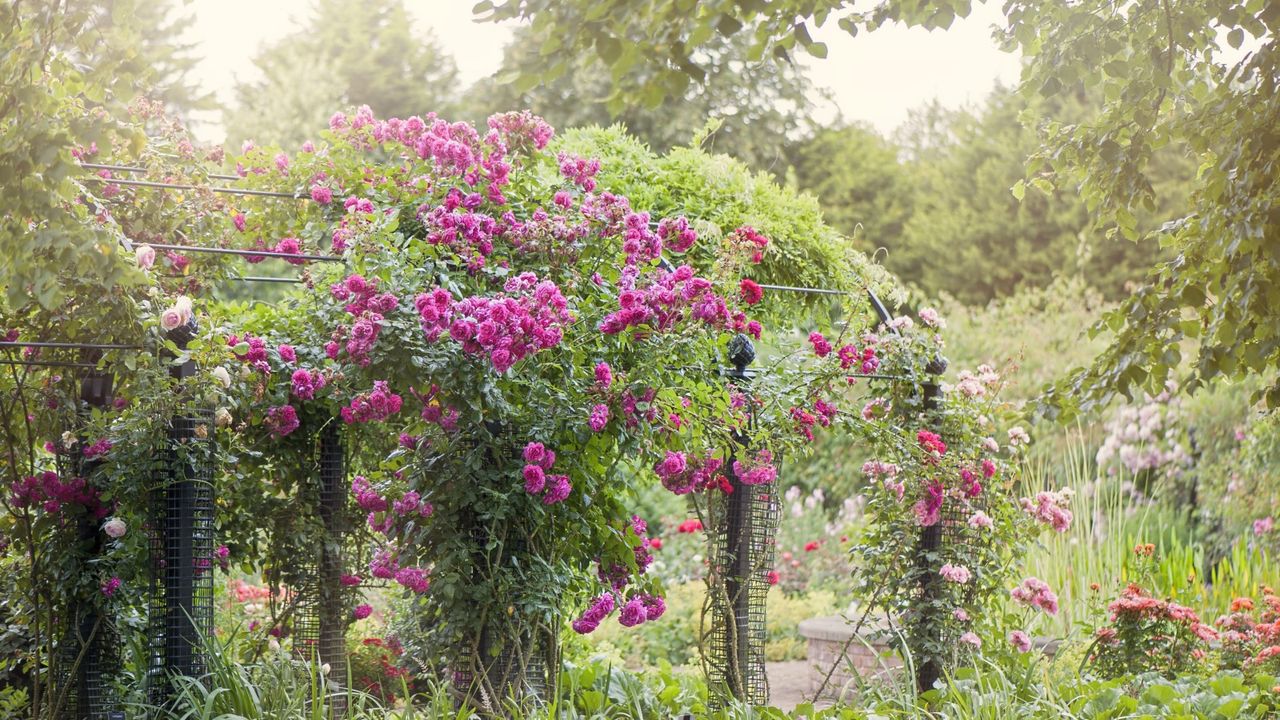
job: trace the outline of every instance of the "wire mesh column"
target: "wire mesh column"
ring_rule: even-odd
[[[939,647],[949,618],[941,615],[936,600],[943,590],[942,579],[933,562],[946,539],[945,532],[956,524],[948,518],[940,518],[938,522],[920,529],[916,558],[916,571],[919,584],[919,601],[915,610],[917,614],[910,639],[913,655],[916,659],[916,687],[922,692],[930,690],[942,673],[941,660],[936,652],[925,650],[928,646]],[[925,424],[932,427],[939,418],[942,400],[942,388],[937,378],[946,370],[946,361],[938,357],[925,368],[930,378],[922,384],[922,414]]]
[[[345,636],[347,625],[347,613],[341,590],[341,579],[345,569],[343,551],[345,535],[347,531],[347,493],[345,481],[345,451],[339,422],[331,420],[318,432],[317,449],[318,480],[314,488],[315,494],[303,499],[314,507],[314,515],[320,520],[322,533],[313,556],[301,560],[298,576],[304,578],[294,612],[293,632],[295,653],[307,661],[316,660],[331,667],[327,683],[331,695],[330,706],[337,718],[345,715],[346,705],[339,685],[345,669]]]
[[[68,625],[55,660],[59,675],[58,687],[65,687],[74,682],[74,692],[69,692],[62,711],[65,716],[79,719],[96,720],[105,717],[113,703],[109,685],[104,676],[108,669],[119,664],[113,653],[118,644],[109,636],[111,623],[100,617],[92,602],[71,607],[67,619]],[[110,373],[88,370],[80,380],[75,426],[72,431],[77,439],[77,448],[86,446],[90,440],[84,433],[84,416],[94,408],[106,408],[111,402],[114,378]],[[103,462],[97,459],[85,460],[81,452],[69,451],[59,456],[59,475],[80,477],[92,486]],[[97,518],[88,516],[81,520],[78,530],[78,540],[85,553],[83,560],[88,561],[102,551]]]
[[[779,514],[775,483],[747,486],[733,469],[737,453],[749,447],[751,426],[735,435],[735,443],[726,462],[726,474],[733,492],[715,497],[707,503],[713,530],[709,538],[710,574],[711,586],[706,607],[711,624],[704,660],[714,707],[722,707],[731,699],[756,704],[767,704],[769,693],[765,664],[767,575],[773,564]],[[729,358],[734,368],[726,374],[737,384],[744,385],[754,374],[746,368],[756,359],[754,347],[745,335],[736,335],[730,343]]]
[[[213,628],[213,522],[211,417],[174,416],[170,422],[168,442],[156,466],[151,543],[152,580],[150,618],[151,663],[148,672],[149,693],[152,703],[163,704],[171,698],[169,675],[199,677],[206,670],[200,647]],[[181,351],[194,336],[194,322],[170,332],[169,337]],[[170,369],[181,393],[181,383],[195,374],[195,361],[189,360]]]

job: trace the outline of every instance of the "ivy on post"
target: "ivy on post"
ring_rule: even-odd
[[[707,509],[711,518],[709,588],[704,620],[710,614],[709,646],[703,655],[714,705],[723,707],[730,699],[759,705],[767,703],[769,691],[764,659],[766,598],[769,588],[767,573],[772,566],[778,515],[774,482],[755,484],[745,481],[737,456],[750,445],[752,427],[734,431],[734,444],[725,463],[730,492],[716,495]],[[729,343],[729,360],[734,367],[724,373],[737,385],[744,386],[755,374],[747,368],[755,360],[755,350],[747,335],[738,334]]]
[[[211,438],[210,424],[205,419],[180,413],[170,420],[168,445],[160,461],[153,504],[152,553],[153,581],[150,613],[152,661],[148,674],[152,703],[161,704],[170,698],[169,676],[199,677],[205,671],[200,649],[213,627],[213,506],[208,457],[201,457],[202,444]],[[195,320],[171,330],[166,336],[181,353],[195,336]],[[197,372],[193,359],[171,365],[170,374],[181,397],[184,382]]]
[[[948,621],[945,610],[937,601],[942,589],[942,579],[936,570],[938,553],[946,539],[944,535],[950,523],[944,519],[920,529],[916,561],[919,595],[910,643],[913,655],[916,659],[916,684],[920,693],[931,689],[942,673],[941,658],[937,649],[943,640],[945,626]],[[943,393],[939,378],[948,365],[945,359],[936,356],[925,368],[927,379],[921,384],[922,420],[925,427],[935,427],[940,419]]]

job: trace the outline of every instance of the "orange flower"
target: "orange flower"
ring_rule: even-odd
[[[1250,611],[1254,609],[1254,604],[1251,598],[1240,597],[1234,599],[1231,604],[1231,612]]]

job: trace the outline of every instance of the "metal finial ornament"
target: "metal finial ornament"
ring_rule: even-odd
[[[742,372],[756,359],[756,352],[750,337],[745,334],[739,333],[730,340],[728,346],[728,359],[738,372]]]

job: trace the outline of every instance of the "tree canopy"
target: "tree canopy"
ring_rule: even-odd
[[[447,113],[455,107],[458,94],[456,65],[430,32],[413,28],[402,0],[319,0],[308,26],[263,50],[254,60],[264,78],[237,85],[237,109],[227,114],[228,140],[237,142],[249,138],[286,147],[295,147],[326,122],[333,106],[368,105],[380,114],[404,117],[432,112]]]
[[[1198,168],[1190,195],[1150,237],[1172,256],[1149,270],[1145,283],[1103,321],[1115,334],[1111,345],[1092,363],[1046,394],[1045,413],[1059,416],[1141,390],[1156,392],[1183,363],[1178,346],[1189,339],[1197,349],[1187,386],[1193,388],[1214,377],[1263,373],[1272,379],[1280,366],[1280,107],[1276,92],[1280,77],[1280,5],[1266,0],[1182,2],[1147,0],[1119,4],[1105,0],[1062,3],[1007,0],[1001,36],[1007,48],[1019,50],[1026,59],[1020,91],[1049,97],[1080,88],[1103,99],[1100,109],[1078,122],[1047,122],[1042,129],[1042,147],[1029,160],[1025,178],[1012,187],[1014,197],[1023,201],[1029,188],[1080,196],[1096,229],[1134,241],[1142,236],[1138,213],[1157,209],[1152,167],[1160,149],[1183,142],[1194,155]],[[852,35],[892,22],[942,29],[971,11],[972,0],[884,0],[867,9],[849,0],[804,0],[695,2],[691,0],[501,0],[481,2],[474,9],[482,19],[531,18],[544,56],[560,50],[594,54],[611,67],[614,86],[653,107],[667,89],[705,80],[709,67],[697,59],[715,36],[751,38],[748,56],[787,63],[798,49],[822,58],[828,49],[812,38],[811,28],[832,21]],[[1272,382],[1265,398],[1272,407],[1280,403],[1280,385]]]

